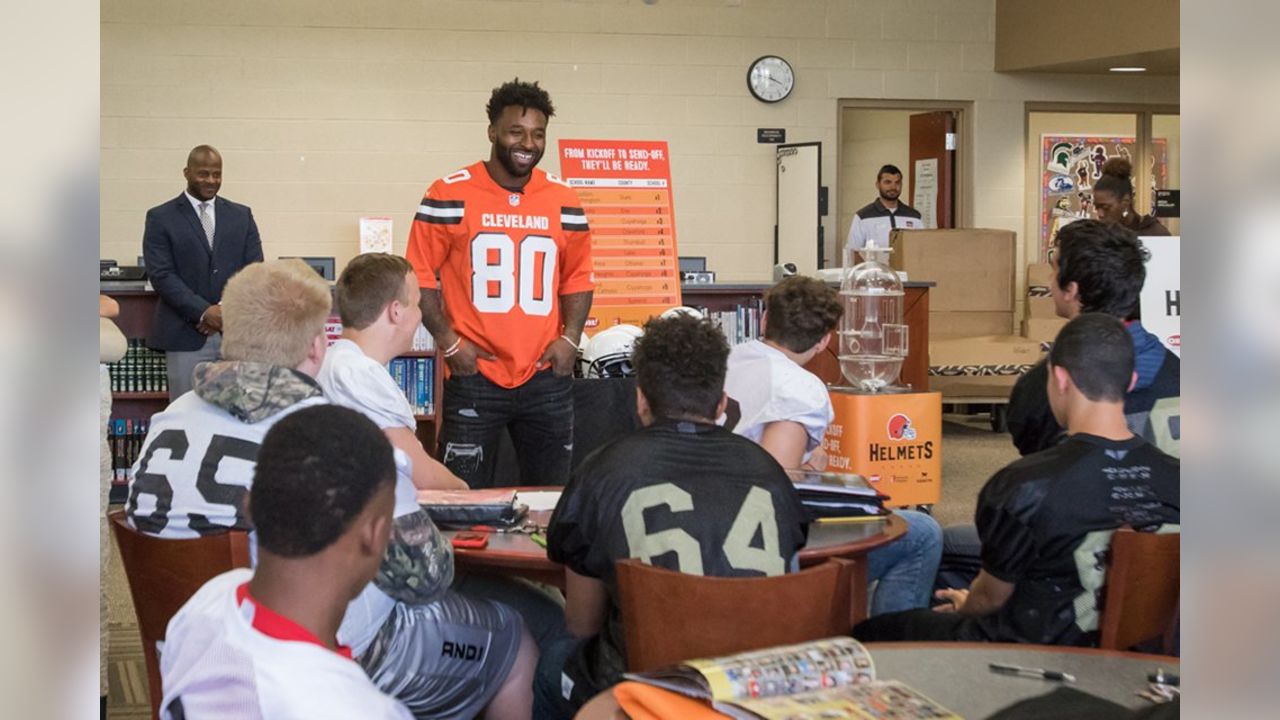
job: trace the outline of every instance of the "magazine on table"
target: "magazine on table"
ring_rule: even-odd
[[[840,637],[710,659],[698,659],[650,672],[625,674],[626,679],[647,684],[710,703],[718,711],[735,718],[777,720],[801,720],[838,717],[912,720],[916,719],[959,720],[958,716],[901,682],[876,681],[874,661],[865,647],[854,638]]]
[[[803,504],[815,520],[865,519],[872,520],[887,516],[891,512],[883,505],[886,499],[860,475],[822,472],[810,470],[787,470],[788,474]]]

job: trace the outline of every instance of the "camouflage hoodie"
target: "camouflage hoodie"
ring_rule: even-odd
[[[201,399],[220,408],[244,423],[258,423],[311,398],[323,398],[323,391],[315,379],[299,371],[265,363],[246,361],[220,361],[198,364],[194,374],[194,390]],[[451,547],[422,509],[395,517],[392,538],[374,582],[378,588],[394,599],[407,604],[427,604],[439,598],[452,582],[454,569]]]
[[[201,399],[226,411],[244,423],[258,423],[309,398],[324,396],[318,383],[312,378],[297,370],[265,363],[245,361],[219,361],[203,363],[197,366],[194,373],[194,391]]]

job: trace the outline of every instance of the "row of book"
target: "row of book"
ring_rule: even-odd
[[[164,352],[151,349],[145,346],[143,339],[129,339],[125,355],[118,361],[108,365],[112,392],[168,392],[165,358]]]
[[[435,357],[424,358],[396,358],[391,361],[388,368],[392,376],[405,394],[417,415],[434,415],[434,393]]]
[[[758,299],[738,306],[731,310],[715,310],[704,308],[699,308],[704,314],[708,318],[721,329],[730,345],[736,345],[760,337],[760,320],[763,313],[763,299]]]
[[[435,352],[436,346],[433,337],[421,323],[415,333],[410,352]],[[343,329],[340,317],[332,314],[325,323],[325,333],[329,346],[340,339]]]
[[[150,419],[114,418],[108,426],[108,444],[112,461],[112,482],[116,485],[126,485],[130,479],[132,468],[137,459],[150,424]]]

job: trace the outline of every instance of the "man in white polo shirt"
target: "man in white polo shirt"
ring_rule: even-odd
[[[857,249],[873,246],[884,248],[889,247],[889,236],[892,229],[916,229],[925,227],[920,213],[899,199],[902,188],[903,174],[896,165],[887,164],[881,167],[877,175],[877,199],[857,211],[851,225],[846,246]]]

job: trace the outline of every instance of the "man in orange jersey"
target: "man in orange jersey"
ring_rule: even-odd
[[[576,192],[558,178],[535,168],[545,151],[547,121],[555,113],[548,94],[536,84],[515,80],[494,89],[487,106],[491,157],[433,182],[417,211],[406,254],[420,281],[423,321],[443,351],[448,368],[441,412],[440,450],[444,464],[473,488],[520,484],[563,484],[568,480],[573,446],[572,369],[594,288],[588,224]],[[493,479],[500,433],[508,428],[518,457],[521,478]]]

